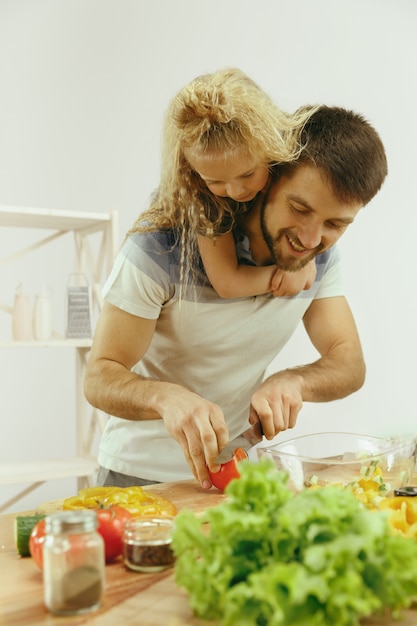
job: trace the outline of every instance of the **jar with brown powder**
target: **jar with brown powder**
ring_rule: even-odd
[[[104,592],[105,580],[105,556],[103,539],[97,531],[98,522],[96,513],[91,510],[81,510],[79,511],[62,511],[46,517],[45,524],[46,535],[43,551],[43,566],[44,600],[45,605],[50,612],[57,615],[69,615],[80,614],[95,610],[100,606]]]

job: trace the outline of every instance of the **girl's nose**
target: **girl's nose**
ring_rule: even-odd
[[[237,199],[240,197],[245,195],[245,188],[241,181],[236,180],[229,183],[227,183],[226,188],[227,195],[233,199]]]

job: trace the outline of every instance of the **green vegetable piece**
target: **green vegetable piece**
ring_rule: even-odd
[[[35,525],[42,519],[44,519],[45,515],[39,514],[38,515],[22,516],[16,516],[14,526],[14,535],[16,548],[20,556],[25,557],[30,556],[29,545],[30,534]]]

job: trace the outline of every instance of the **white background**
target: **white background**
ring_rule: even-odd
[[[285,437],[321,430],[343,430],[380,435],[416,432],[416,326],[417,310],[415,256],[417,229],[416,185],[417,105],[417,3],[413,0],[210,0],[0,0],[0,204],[86,211],[119,211],[120,241],[158,183],[160,137],[163,115],[171,96],[198,74],[237,65],[252,77],[288,112],[307,102],[341,105],[363,113],[377,128],[386,146],[390,174],[380,194],[364,209],[342,240],[346,291],[358,323],[368,366],[367,381],[362,390],[346,399],[325,405],[305,405],[296,428]],[[1,393],[0,462],[74,455],[74,357],[70,351],[5,349],[0,353]],[[49,251],[36,253],[31,261],[19,262],[0,279],[0,301],[12,304],[16,285],[22,281],[32,300],[44,281],[52,288],[55,326],[63,333],[65,288],[72,264],[70,243],[62,242]],[[21,510],[46,500],[74,494],[77,487],[73,479],[47,483],[14,507]],[[277,361],[278,367],[307,362],[316,357],[300,331]],[[32,233],[0,231],[1,256],[29,241]],[[0,310],[0,341],[11,338],[11,317]],[[9,487],[0,489],[1,500],[13,491]]]

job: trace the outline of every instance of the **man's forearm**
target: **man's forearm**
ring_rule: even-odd
[[[366,370],[365,363],[361,355],[355,354],[344,354],[342,359],[338,354],[334,354],[324,356],[310,364],[289,368],[287,372],[301,376],[302,380],[302,393],[303,401],[308,402],[327,402],[343,398],[360,389],[364,383]]]
[[[170,383],[165,383],[148,379],[126,369],[118,363],[103,360],[99,360],[88,366],[84,384],[84,391],[86,398],[91,405],[111,415],[130,420],[146,420],[161,419],[161,415],[158,410],[158,398],[162,390],[162,386],[176,387]]]

